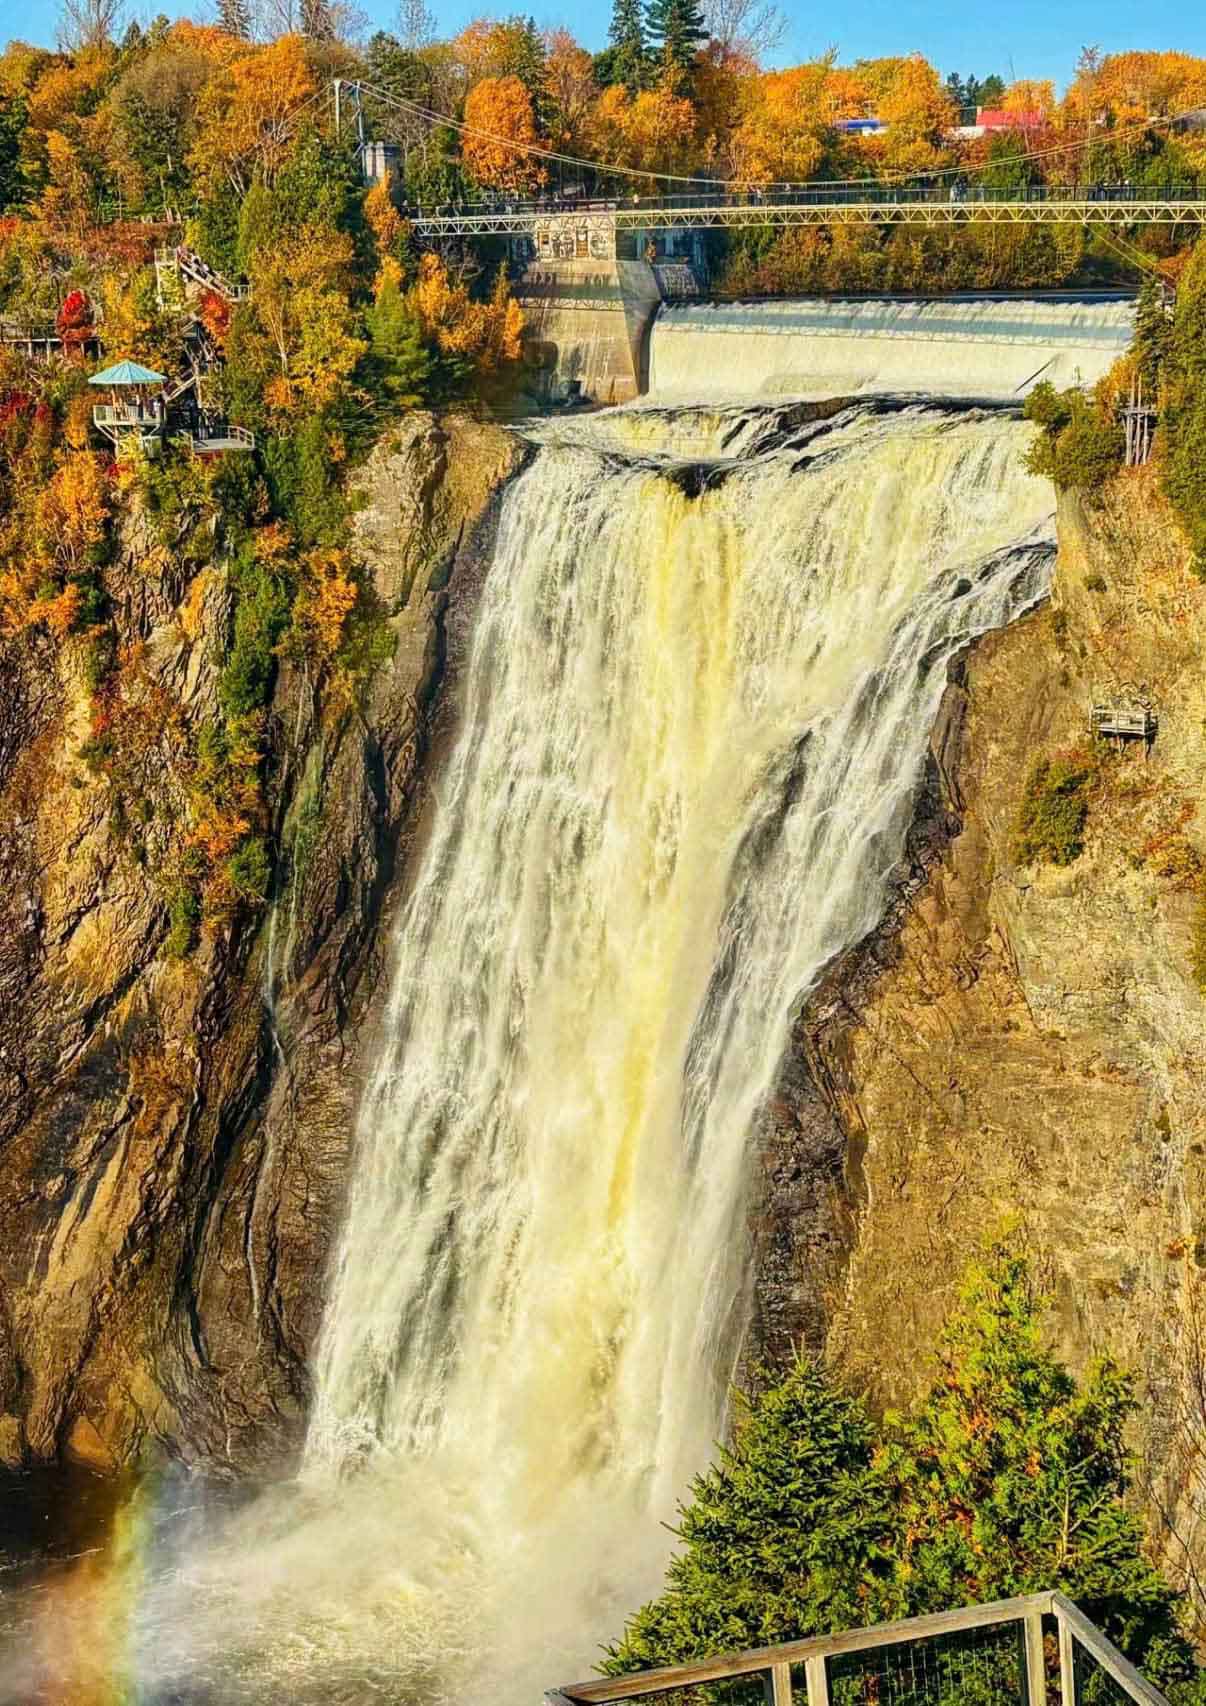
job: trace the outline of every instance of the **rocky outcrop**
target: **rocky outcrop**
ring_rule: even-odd
[[[343,1183],[362,1038],[382,969],[385,937],[420,802],[419,761],[442,716],[449,632],[463,632],[496,491],[520,461],[518,441],[490,425],[413,414],[379,447],[360,477],[359,541],[395,642],[358,702],[318,708],[302,668],[283,662],[270,711],[269,791],[279,849],[276,890],[265,913],[207,936],[187,960],[168,956],[166,900],[149,854],[181,800],[170,730],[194,727],[214,712],[218,652],[231,611],[223,569],[184,562],[134,524],[105,582],[121,645],[140,660],[143,708],[163,719],[156,771],[145,778],[146,821],[116,821],[108,789],[85,761],[92,721],[82,649],[24,637],[7,643],[0,671],[0,1221],[0,1463],[67,1455],[102,1469],[162,1451],[217,1465],[278,1462],[297,1432],[305,1401],[305,1358],[317,1324],[322,1276]]]
[[[876,932],[832,969],[799,1018],[787,1105],[767,1146],[768,1167],[796,1164],[802,1224],[775,1243],[774,1217],[760,1216],[762,1263],[784,1302],[778,1329],[819,1343],[880,1402],[908,1401],[928,1375],[930,1350],[962,1270],[992,1231],[1014,1224],[1054,1301],[1052,1333],[1075,1365],[1108,1348],[1136,1372],[1144,1395],[1138,1434],[1151,1509],[1174,1567],[1202,1536],[1196,1496],[1203,1417],[1202,1287],[1206,1272],[1206,1005],[1191,969],[1192,930],[1206,840],[1201,781],[1206,771],[1206,588],[1193,577],[1175,523],[1145,469],[1122,476],[1100,508],[1062,500],[1058,567],[1051,605],[972,649],[952,682],[894,911]],[[1084,853],[1069,866],[1018,865],[1012,832],[1022,791],[1035,759],[1086,740],[1094,702],[1147,693],[1159,714],[1159,734],[1148,756],[1140,745],[1107,757],[1092,794]]]

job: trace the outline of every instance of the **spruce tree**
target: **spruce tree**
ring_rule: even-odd
[[[0,94],[0,214],[18,205],[25,200],[25,185],[21,162],[21,143],[26,124],[25,105],[14,96]]]
[[[1162,462],[1162,485],[1194,550],[1194,568],[1199,577],[1206,580],[1206,241],[1199,241],[1180,276],[1164,364],[1160,425],[1165,446]]]
[[[657,54],[663,74],[676,92],[689,92],[692,72],[697,51],[708,37],[699,0],[648,0],[646,11],[646,26],[651,45]]]
[[[382,281],[374,304],[367,312],[365,318],[370,340],[370,361],[380,393],[393,408],[411,408],[423,403],[431,373],[431,359],[422,342],[418,323],[408,309],[396,278],[388,275]]]
[[[739,1398],[734,1440],[711,1469],[695,1479],[677,1531],[684,1545],[669,1565],[666,1592],[635,1615],[602,1667],[612,1675],[867,1623],[867,1604],[890,1573],[891,1514],[887,1484],[873,1461],[874,1430],[862,1403],[839,1392],[814,1362],[800,1358],[781,1382],[748,1399]]]
[[[940,1337],[938,1377],[918,1409],[908,1417],[888,1416],[885,1467],[896,1488],[899,1522],[896,1615],[904,1616],[1056,1588],[1071,1597],[1159,1684],[1188,1678],[1194,1671],[1175,1619],[1178,1597],[1145,1556],[1143,1526],[1129,1503],[1132,1465],[1124,1434],[1137,1403],[1131,1378],[1108,1358],[1096,1361],[1079,1383],[1041,1341],[1042,1306],[1024,1259],[1004,1242],[968,1272],[957,1309]]]
[[[611,1675],[1053,1588],[1075,1599],[1179,1706],[1206,1699],[1206,1682],[1178,1625],[1180,1598],[1145,1556],[1142,1524],[1130,1504],[1131,1462],[1123,1434],[1136,1405],[1131,1381],[1114,1363],[1099,1360],[1079,1383],[1041,1341],[1041,1311],[1024,1259],[1004,1243],[968,1274],[957,1311],[940,1339],[937,1378],[912,1413],[875,1423],[860,1400],[841,1393],[812,1361],[798,1360],[782,1380],[739,1402],[734,1441],[693,1485],[677,1530],[683,1546],[668,1566],[666,1590],[634,1615],[602,1667]],[[990,1676],[994,1698],[1011,1698],[1017,1655],[1003,1649]]]
[[[1170,349],[1172,328],[1165,304],[1163,287],[1148,273],[1142,282],[1137,300],[1133,344],[1137,370],[1147,392],[1149,401],[1154,403],[1157,397],[1164,360]]]
[[[624,84],[631,96],[647,85],[649,64],[641,0],[613,0],[613,10],[609,33],[612,49],[608,57],[611,81]]]

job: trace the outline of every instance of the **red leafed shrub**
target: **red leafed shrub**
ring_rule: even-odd
[[[65,347],[78,349],[92,336],[94,329],[94,313],[90,299],[84,291],[76,289],[70,292],[61,305],[56,318],[56,330]]]
[[[217,344],[223,344],[229,328],[231,319],[231,305],[221,294],[212,290],[204,290],[198,301],[198,317],[205,329]]]

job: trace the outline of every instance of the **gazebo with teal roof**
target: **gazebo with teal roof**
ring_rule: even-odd
[[[92,386],[109,390],[109,403],[97,403],[93,411],[94,425],[116,446],[133,436],[144,447],[160,441],[162,435],[165,411],[162,391],[168,376],[126,358],[92,376],[88,382]]]

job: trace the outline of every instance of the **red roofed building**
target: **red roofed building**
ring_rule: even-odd
[[[1036,111],[1007,111],[1003,109],[978,109],[976,124],[983,132],[1018,130],[1025,131],[1042,129],[1044,122],[1043,115]]]

